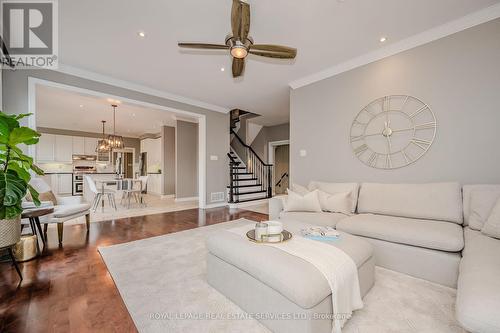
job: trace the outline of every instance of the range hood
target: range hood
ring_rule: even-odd
[[[96,161],[97,157],[96,155],[73,155],[72,157],[73,161]]]

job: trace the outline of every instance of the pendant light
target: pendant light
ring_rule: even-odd
[[[102,139],[98,140],[96,151],[98,153],[105,153],[110,151],[110,147],[108,143],[108,141],[105,134],[105,125],[106,121],[102,120]]]
[[[116,135],[116,109],[118,105],[116,104],[112,104],[113,110],[113,134],[108,136],[108,144],[111,150],[116,149],[122,149],[124,148],[124,144],[123,137],[118,135]]]

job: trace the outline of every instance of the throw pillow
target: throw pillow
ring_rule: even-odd
[[[469,223],[469,227],[474,230],[482,230],[484,224],[490,215],[492,210],[500,196],[500,192],[492,190],[476,190],[471,192],[470,197],[470,206]]]
[[[492,210],[490,215],[484,225],[481,231],[484,234],[488,236],[500,239],[500,198],[496,203]]]
[[[45,201],[49,201],[53,203],[54,206],[57,205],[57,199],[53,192],[51,191],[47,191],[49,192],[39,193],[39,199],[41,202]],[[31,192],[28,192],[25,198],[27,201],[32,202],[33,202],[33,199],[30,193]]]
[[[322,210],[319,201],[318,195],[318,191],[313,191],[308,193],[303,196],[288,189],[288,196],[286,204],[284,210],[288,212],[321,212]]]
[[[332,194],[319,190],[318,189],[318,194],[321,207],[323,211],[338,213],[351,214],[351,203],[352,201],[351,196],[351,192],[336,193]]]
[[[308,193],[310,192],[306,187],[293,183],[292,186],[292,191],[299,194],[303,196]]]

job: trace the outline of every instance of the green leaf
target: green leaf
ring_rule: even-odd
[[[16,121],[17,120],[21,120],[22,119],[30,116],[34,114],[32,113],[27,113],[23,114],[20,114],[15,116]]]
[[[14,146],[18,144],[23,143],[29,145],[35,144],[38,143],[40,135],[39,133],[32,129],[27,127],[20,127],[12,130],[10,134],[9,140],[8,142],[10,146]]]
[[[23,210],[22,207],[21,202],[18,203],[18,204],[11,206],[6,206],[5,213],[5,219],[12,219],[16,218],[20,215],[21,215]]]
[[[17,173],[12,170],[7,170],[7,172],[0,171],[0,203],[5,206],[12,206],[20,203],[26,194],[27,190],[27,183],[17,175]]]
[[[16,115],[8,115],[2,112],[0,112],[0,119],[4,120],[8,126],[9,130],[11,131],[16,128],[20,127],[19,123],[16,118]]]
[[[30,193],[34,203],[36,206],[40,206],[41,204],[40,200],[39,199],[39,195],[38,191],[35,190],[29,183],[28,185],[28,189]]]
[[[10,135],[10,131],[8,122],[5,119],[1,118],[0,119],[0,143],[4,143],[4,144],[8,142],[8,139]]]
[[[45,174],[43,170],[36,165],[35,164],[31,164],[30,166],[31,170],[33,170],[36,174],[41,176]]]
[[[18,162],[9,162],[8,166],[8,170],[12,170],[16,172],[19,178],[20,178],[27,183],[30,181],[31,177],[30,173],[22,166],[19,165]]]

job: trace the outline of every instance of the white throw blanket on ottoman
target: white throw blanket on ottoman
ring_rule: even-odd
[[[307,239],[299,235],[294,234],[291,240],[281,243],[273,243],[257,244],[259,246],[271,246],[307,261],[316,267],[326,278],[330,286],[332,293],[333,323],[332,328],[332,332],[339,333],[346,322],[351,316],[353,311],[363,307],[360,291],[357,267],[353,260],[343,251],[333,246],[318,241]],[[246,233],[253,227],[245,226],[228,230],[234,233],[246,237]]]

